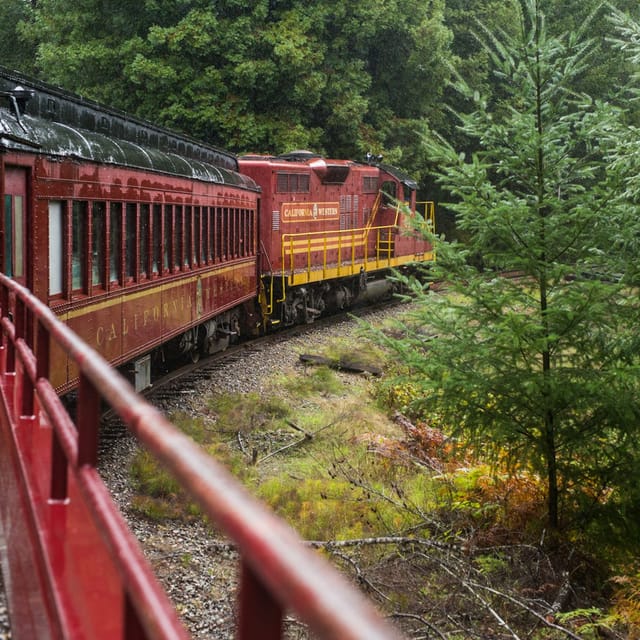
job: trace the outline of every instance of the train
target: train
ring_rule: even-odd
[[[388,272],[435,259],[431,245],[407,225],[406,217],[418,214],[433,219],[433,203],[416,204],[416,183],[409,176],[375,158],[358,161],[329,159],[303,149],[282,155],[237,155],[0,67],[0,262],[3,272],[27,287],[93,348],[129,377],[138,391],[150,385],[154,368],[160,363],[215,353],[244,336],[254,336],[298,323],[309,323],[324,314],[347,308],[365,298],[389,293]],[[51,380],[61,396],[76,387],[79,373],[65,353],[51,352]]]

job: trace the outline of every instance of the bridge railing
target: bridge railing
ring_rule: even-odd
[[[326,561],[304,545],[292,529],[256,500],[220,465],[135,393],[130,385],[26,289],[0,273],[0,551],[12,623],[12,638],[185,638],[189,637],[96,470],[99,421],[102,402],[110,405],[140,442],[166,467],[238,549],[241,565],[236,638],[240,640],[282,638],[284,611],[291,611],[308,624],[315,637],[339,640],[399,638],[396,630],[380,616],[371,603]],[[79,366],[80,378],[75,419],[68,414],[48,380],[50,346],[55,341]]]

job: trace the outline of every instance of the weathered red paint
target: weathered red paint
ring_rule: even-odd
[[[14,183],[18,170],[29,177],[29,189],[20,183],[25,195],[28,230],[27,275],[22,281],[39,299],[45,302],[85,340],[115,365],[126,363],[204,321],[256,297],[258,285],[256,250],[258,193],[231,185],[212,183],[121,166],[76,161],[71,158],[53,161],[30,152],[9,151],[0,156],[0,175],[5,174],[6,185],[0,182],[0,192]],[[254,246],[245,248],[248,255],[229,255],[190,267],[175,266],[125,284],[107,283],[101,287],[90,285],[87,293],[71,293],[66,282],[67,295],[49,296],[49,206],[51,201],[66,203],[74,200],[170,205],[186,207],[225,207],[254,212],[253,227],[247,234],[254,240]],[[51,345],[52,381],[61,393],[77,385],[78,371],[62,351]],[[0,197],[0,212],[4,203]]]

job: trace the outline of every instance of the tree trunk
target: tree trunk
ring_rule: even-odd
[[[553,529],[558,529],[559,525],[558,506],[558,489],[555,430],[553,410],[548,409],[545,418],[545,445],[547,469],[548,499],[548,520],[549,526]]]

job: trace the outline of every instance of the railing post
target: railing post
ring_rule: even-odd
[[[129,595],[125,593],[124,616],[124,640],[148,640],[148,636],[145,631],[142,625],[138,614]]]
[[[37,334],[36,355],[37,359],[36,364],[36,381],[42,378],[49,378],[50,356],[50,338],[49,333],[45,326],[39,322],[37,324]]]
[[[241,565],[241,578],[239,600],[239,616],[236,640],[280,640],[282,636],[282,627],[283,609],[247,564],[243,561]]]
[[[34,400],[35,390],[34,382],[26,368],[26,363],[23,363],[22,380],[21,416],[26,417],[32,417],[34,414],[34,408],[35,404]],[[33,319],[29,310],[25,307],[24,313],[25,319],[25,341],[32,353],[33,351]]]
[[[84,465],[97,466],[98,433],[99,429],[100,396],[92,383],[85,374],[81,372],[79,380],[78,401],[76,421],[78,428],[78,458],[77,463],[78,467]]]
[[[50,484],[50,499],[53,501],[63,501],[67,499],[68,495],[68,463],[64,452],[55,429],[52,429],[51,469]]]

